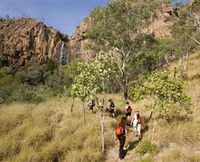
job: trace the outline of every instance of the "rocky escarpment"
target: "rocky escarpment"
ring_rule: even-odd
[[[164,5],[157,9],[156,11],[156,15],[151,21],[150,25],[146,28],[143,31],[147,33],[155,33],[153,34],[157,37],[169,36],[170,34],[170,26],[174,23],[171,20],[172,17],[177,17],[178,19],[178,14],[177,9],[173,7],[170,5]],[[76,27],[76,29],[74,33],[71,37],[68,43],[68,54],[74,58],[82,58],[88,60],[95,55],[92,51],[85,49],[85,45],[87,44],[89,40],[86,37],[86,31],[88,26],[85,20],[83,20],[80,24],[80,25]]]
[[[60,51],[62,46],[66,44],[67,40],[60,32],[50,27],[48,27],[41,22],[33,19],[27,18],[23,18],[19,19],[7,20],[1,19],[0,22],[0,60],[5,64],[11,66],[15,70],[24,69],[24,68],[37,66],[47,62],[48,59],[54,60],[58,62],[60,58]]]
[[[88,25],[84,19],[77,28],[69,40],[62,34],[58,31],[50,27],[48,27],[41,22],[33,19],[27,18],[21,18],[23,19],[4,20],[0,18],[0,61],[7,65],[11,67],[15,70],[24,69],[28,67],[34,67],[46,63],[48,59],[56,61],[60,63],[66,63],[77,58],[82,58],[86,60],[89,60],[95,56],[94,52],[86,49],[85,46],[89,41],[86,37],[86,33]],[[179,17],[177,9],[169,5],[163,5],[156,10],[156,14],[152,19],[150,25],[142,31],[149,33],[154,33],[156,37],[170,36],[170,27],[173,23]],[[199,14],[194,13],[197,18],[197,25],[199,25]],[[192,0],[187,4],[192,5],[195,0]],[[86,18],[89,19],[89,17]]]
[[[75,31],[68,42],[68,52],[67,52],[71,57],[70,59],[72,60],[76,58],[81,58],[86,60],[90,60],[93,56],[94,55],[92,51],[86,49],[86,45],[89,41],[86,37],[86,31],[88,27],[88,25],[84,19],[76,28]]]

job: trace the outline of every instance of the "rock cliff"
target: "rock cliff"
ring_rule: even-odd
[[[58,63],[60,59],[64,59],[60,57],[60,52],[62,44],[66,45],[67,39],[60,32],[50,27],[48,27],[41,22],[33,19],[27,18],[23,18],[19,19],[6,20],[2,19],[0,21],[0,59],[3,63],[8,65],[15,70],[24,69],[24,68],[37,66],[47,62],[48,59],[56,60]]]
[[[24,69],[28,67],[32,67],[40,65],[47,62],[48,58],[49,59],[56,61],[60,63],[67,63],[77,58],[82,58],[88,60],[95,56],[93,52],[85,49],[85,46],[89,40],[85,37],[88,26],[85,20],[82,21],[79,26],[77,26],[74,33],[69,40],[62,34],[58,31],[52,28],[53,27],[48,27],[41,22],[33,19],[27,18],[23,18],[19,19],[8,20],[0,19],[0,60],[11,67],[15,70]],[[173,23],[174,19],[179,17],[177,9],[169,5],[164,5],[156,10],[156,16],[152,20],[149,26],[143,30],[148,33],[154,33],[156,37],[170,36],[170,27]],[[189,2],[192,4],[192,0]]]
[[[162,8],[157,9],[155,18],[152,19],[152,21],[148,27],[144,29],[144,32],[149,33],[154,33],[156,37],[170,36],[170,26],[174,23],[171,20],[172,17],[177,17],[178,19],[178,10],[170,5],[164,5],[160,7]],[[80,25],[76,27],[76,29],[74,33],[71,37],[68,43],[68,54],[74,58],[82,58],[88,60],[90,60],[94,55],[95,54],[91,51],[85,49],[85,45],[88,43],[88,39],[85,36],[88,25],[84,19],[80,24]]]

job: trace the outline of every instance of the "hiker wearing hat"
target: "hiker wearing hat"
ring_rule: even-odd
[[[112,99],[107,100],[109,101],[109,108],[110,114],[114,117],[115,116],[114,113],[114,109],[115,105]]]

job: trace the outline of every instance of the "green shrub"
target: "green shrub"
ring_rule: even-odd
[[[35,103],[39,103],[43,101],[44,99],[40,96],[37,94],[36,88],[29,86],[23,85],[25,86],[20,86],[15,92],[13,95],[14,100],[18,102],[22,102]]]
[[[141,155],[145,155],[147,153],[151,155],[156,155],[159,151],[159,149],[157,145],[153,144],[149,141],[147,140],[143,140],[145,141],[140,142],[136,149],[136,152],[140,154]]]

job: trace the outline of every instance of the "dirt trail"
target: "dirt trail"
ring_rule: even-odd
[[[129,145],[128,149],[127,149],[125,158],[121,160],[117,157],[119,157],[119,143],[117,140],[118,144],[115,147],[110,150],[107,154],[105,162],[122,162],[133,161],[137,161],[137,157],[134,152],[135,150],[135,148],[139,141],[139,138],[137,137],[135,137],[135,135],[132,130],[132,129],[129,128],[128,135],[126,140],[126,144],[124,145],[128,146]]]

